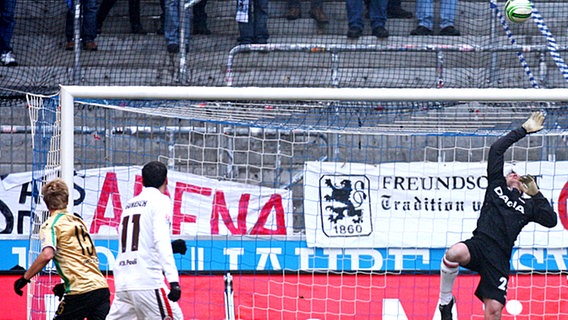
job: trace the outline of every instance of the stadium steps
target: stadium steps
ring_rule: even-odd
[[[384,41],[371,36],[367,21],[363,37],[357,40],[346,39],[347,25],[344,1],[325,1],[324,8],[331,21],[326,27],[319,27],[308,15],[310,1],[302,1],[302,18],[294,21],[284,19],[286,1],[271,1],[269,25],[271,36],[269,42],[285,44],[299,43],[321,45],[379,45],[395,47],[510,45],[510,40],[498,24],[496,32],[499,36],[494,40],[490,35],[491,29],[486,21],[492,21],[488,1],[460,1],[456,26],[463,33],[462,37],[423,37],[409,36],[410,31],[416,26],[416,19],[390,19],[386,24],[391,36]],[[179,80],[177,56],[166,53],[164,37],[156,34],[161,10],[157,1],[142,1],[143,25],[151,33],[147,35],[131,35],[126,1],[117,1],[105,23],[101,34],[97,39],[99,52],[81,52],[81,85],[176,85]],[[16,29],[13,43],[20,66],[12,68],[0,68],[0,79],[19,79],[31,87],[47,87],[72,83],[75,53],[64,50],[64,25],[66,8],[64,3],[45,0],[19,2]],[[339,86],[406,87],[435,87],[438,83],[436,51],[422,52],[409,52],[394,51],[366,53],[344,52],[340,54]],[[235,56],[233,85],[278,86],[333,86],[331,79],[331,59],[328,53],[309,54],[304,52],[275,52],[266,54],[254,52]],[[233,16],[235,8],[233,2],[209,0],[207,7],[209,27],[214,33],[208,36],[197,35],[192,37],[188,59],[188,81],[184,83],[191,85],[224,86],[228,53],[236,44],[238,29]],[[526,87],[530,85],[514,52],[445,52],[443,56],[444,66],[442,75],[446,87],[473,87],[486,86],[509,87]],[[560,1],[553,0],[537,6],[551,29],[563,31],[554,34],[558,44],[568,43],[566,18],[559,16],[558,5],[568,6]],[[532,23],[511,25],[512,34],[525,34],[516,37],[517,43],[523,45],[546,45],[546,40]],[[565,81],[551,59],[547,58],[549,86],[564,86]],[[530,66],[538,65],[539,53],[527,51],[524,55]],[[488,75],[487,67],[492,57],[498,72]],[[414,1],[405,1],[402,6],[407,10],[414,12]],[[480,12],[474,18],[467,12]]]

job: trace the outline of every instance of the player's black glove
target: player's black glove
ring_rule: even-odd
[[[185,241],[182,239],[178,239],[173,241],[172,240],[171,246],[172,244],[172,249],[174,254],[177,253],[181,253],[179,254],[185,255],[187,249]]]
[[[178,282],[171,282],[170,285],[170,291],[168,295],[168,299],[174,302],[178,301],[180,299],[181,295],[181,287],[180,287]]]
[[[60,302],[63,297],[65,292],[65,288],[64,283],[60,283],[56,285],[52,288],[52,291],[56,297],[57,296],[59,299]]]
[[[14,291],[20,296],[24,295],[23,294],[22,288],[24,288],[30,281],[31,280],[26,280],[23,276],[21,277],[15,281],[14,286]]]

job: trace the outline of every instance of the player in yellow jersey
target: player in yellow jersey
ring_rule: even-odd
[[[82,219],[67,211],[69,192],[68,187],[62,179],[56,179],[47,183],[42,189],[43,199],[50,213],[50,217],[42,224],[39,234],[41,243],[42,251],[23,276],[14,282],[14,290],[19,295],[23,295],[22,288],[53,259],[58,272],[63,281],[65,295],[59,306],[54,318],[58,320],[69,319],[76,319],[101,320],[106,318],[110,308],[110,292],[106,281],[99,268],[99,260],[92,240]]]

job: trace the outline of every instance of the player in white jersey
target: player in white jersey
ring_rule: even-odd
[[[134,319],[183,319],[181,308],[177,302],[180,298],[181,294],[178,271],[174,260],[170,235],[170,230],[172,211],[172,205],[169,197],[165,195],[167,188],[167,167],[162,163],[155,160],[146,164],[142,169],[143,191],[128,202],[122,214],[122,219],[119,228],[119,245],[117,258],[113,269],[116,293],[107,320],[119,319],[123,320]],[[164,276],[170,284],[170,290],[166,286]]]

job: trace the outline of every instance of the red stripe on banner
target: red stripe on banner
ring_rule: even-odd
[[[439,275],[329,274],[243,275],[233,274],[233,281],[236,319],[294,319],[303,320],[312,319],[331,320],[390,319],[433,320],[439,293]],[[503,320],[530,320],[535,319],[558,320],[568,319],[568,278],[566,274],[536,274],[511,275],[508,288],[508,302],[502,316]],[[179,303],[186,319],[225,319],[223,275],[181,275],[180,284],[184,289]],[[462,274],[457,277],[454,288],[459,319],[483,319],[483,305],[473,294],[479,280],[479,276]],[[20,275],[2,275],[0,279],[0,291],[2,311],[0,320],[26,319],[26,297],[20,297],[13,292],[13,283]],[[59,280],[55,276],[52,283],[46,283],[41,288],[51,295],[51,288]],[[114,294],[113,279],[109,278],[110,291]],[[43,306],[42,301],[35,301],[34,306]]]

